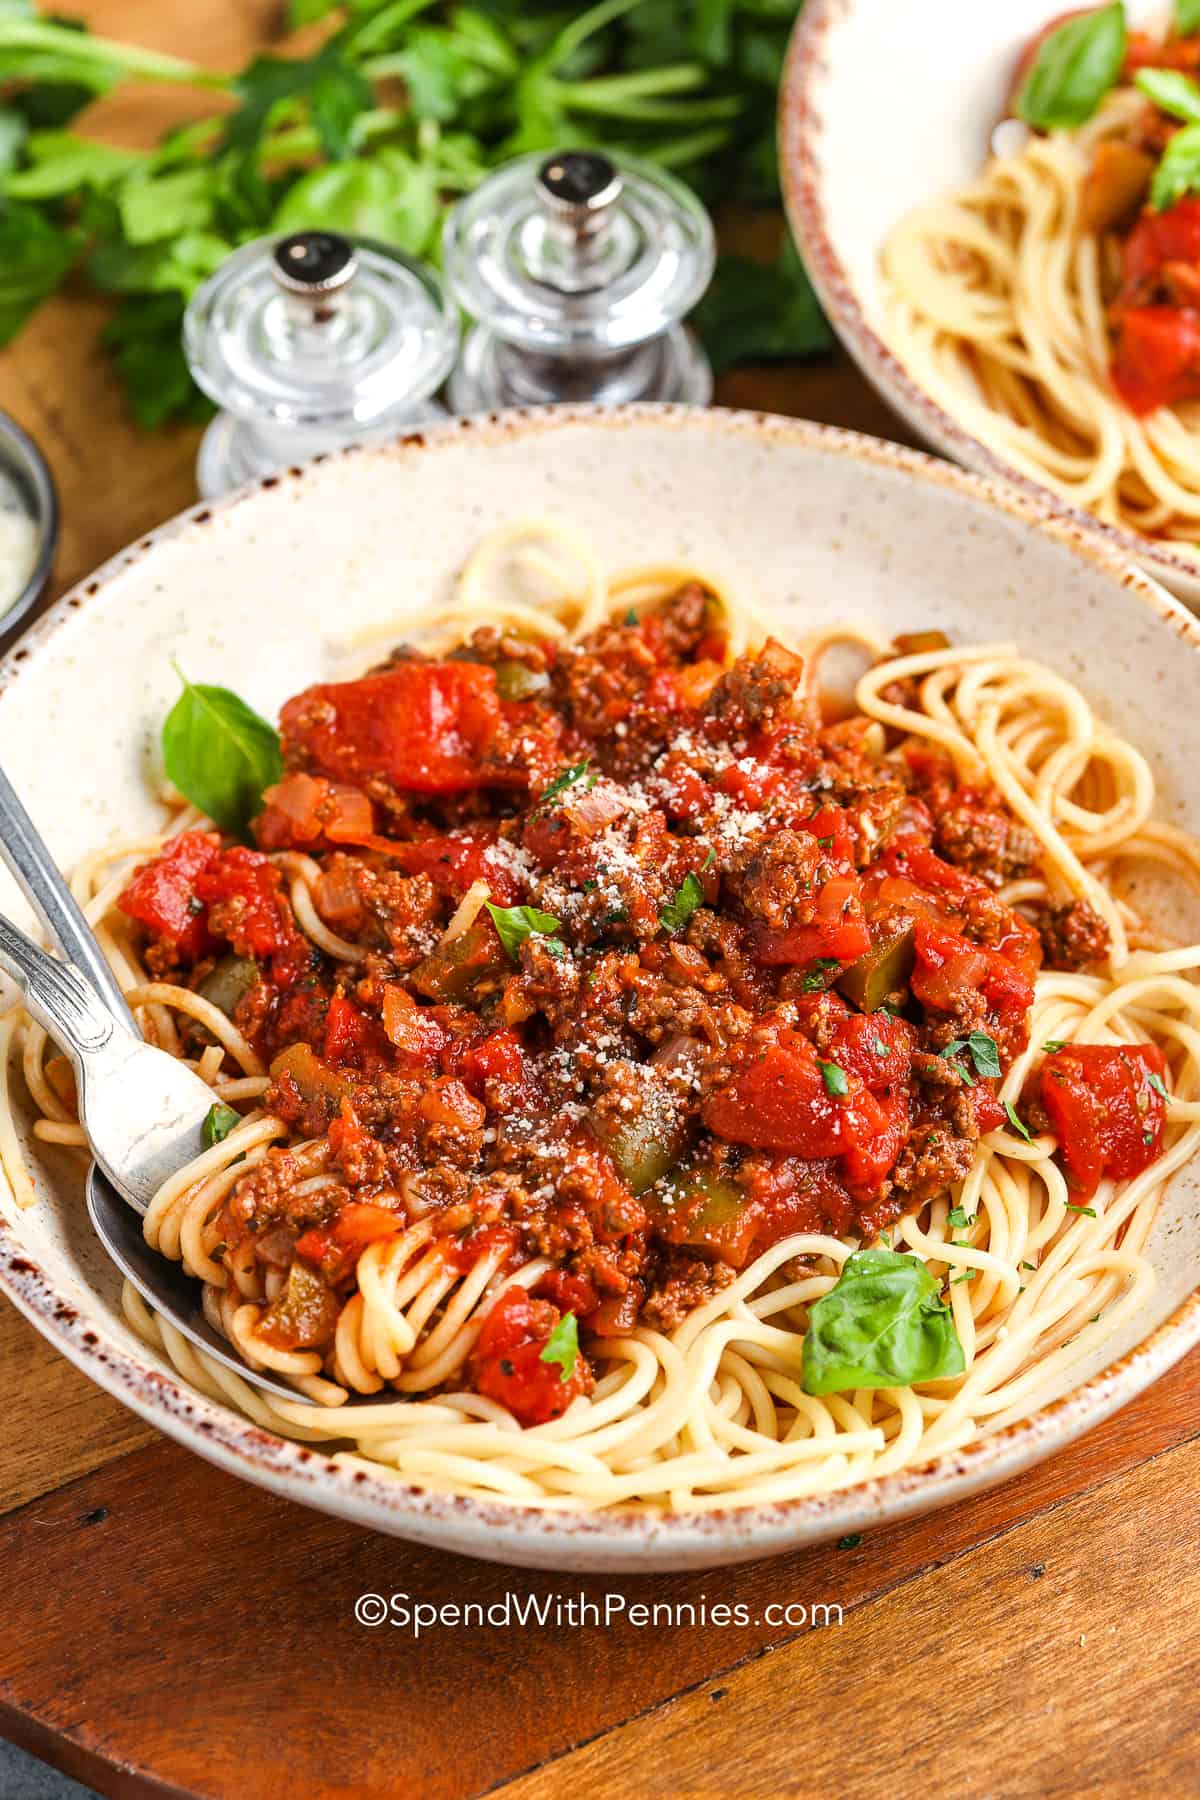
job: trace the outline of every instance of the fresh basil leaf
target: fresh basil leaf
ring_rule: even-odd
[[[827,1093],[834,1097],[845,1097],[849,1091],[847,1077],[844,1070],[837,1063],[818,1060],[818,1064]]]
[[[802,1355],[803,1388],[811,1396],[864,1388],[900,1387],[962,1374],[966,1363],[950,1310],[940,1298],[937,1285],[926,1266],[913,1255],[884,1250],[857,1251],[848,1258],[836,1285],[811,1306]]]
[[[487,901],[486,906],[507,955],[515,964],[520,947],[530,936],[549,936],[559,930],[560,920],[526,905],[504,908]]]
[[[1011,1101],[1004,1101],[1004,1108],[1009,1122],[1013,1129],[1027,1142],[1032,1142],[1032,1136],[1028,1128],[1019,1118]]]
[[[689,872],[675,892],[673,898],[662,909],[659,916],[660,923],[668,933],[677,932],[686,925],[694,913],[704,902],[704,888],[695,872]]]
[[[574,1372],[579,1352],[577,1319],[573,1312],[566,1312],[558,1321],[540,1355],[539,1360],[548,1364],[558,1363],[560,1367],[560,1379],[565,1384]]]
[[[712,284],[691,316],[718,374],[741,362],[806,356],[829,349],[834,339],[798,256],[789,240],[775,266],[764,265],[739,256],[721,257]]]
[[[1193,35],[1200,32],[1200,0],[1173,0],[1172,25],[1174,34],[1181,37]]]
[[[202,1141],[206,1147],[211,1147],[223,1141],[242,1121],[241,1115],[234,1109],[222,1103],[216,1103],[211,1107],[202,1124]]]
[[[272,726],[225,687],[191,683],[178,671],[184,690],[163,723],[162,744],[166,773],[176,788],[223,829],[237,836],[246,836],[250,820],[261,810],[263,790],[282,778],[282,762],[278,735]]]
[[[1134,77],[1134,85],[1164,112],[1188,122],[1200,122],[1200,85],[1181,71],[1165,69],[1142,69]]]
[[[1160,1076],[1154,1071],[1148,1071],[1147,1080],[1150,1086],[1165,1100],[1170,1100],[1170,1095],[1168,1089]]]
[[[1016,115],[1037,130],[1071,129],[1088,121],[1119,78],[1126,51],[1126,28],[1124,7],[1120,0],[1114,3],[1068,19],[1042,41],[1016,101]]]

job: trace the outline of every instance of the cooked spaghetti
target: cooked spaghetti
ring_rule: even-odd
[[[1158,539],[1189,559],[1200,555],[1200,205],[1189,133],[1200,133],[1200,38],[1129,38],[1117,82],[1087,121],[1072,128],[1024,132],[1019,147],[994,155],[970,185],[918,208],[895,227],[884,244],[885,334],[899,358],[944,410],[1008,463],[1106,522]],[[1002,129],[1010,144],[1024,129],[1011,119]],[[1089,24],[1076,18],[1066,28],[1078,32]]]
[[[1121,899],[1123,872],[1146,858],[1200,886],[1198,847],[1153,817],[1154,785],[1141,754],[1111,733],[1074,688],[1007,644],[955,648],[934,632],[888,645],[848,629],[790,646],[702,573],[667,566],[604,581],[587,549],[541,523],[490,539],[468,565],[452,603],[368,676],[311,687],[282,708],[282,774],[264,793],[249,849],[177,806],[161,838],[110,845],[81,866],[74,884],[148,1038],[190,1060],[214,1089],[210,1148],[163,1187],[145,1218],[147,1241],[202,1280],[206,1315],[250,1364],[290,1378],[297,1401],[277,1401],[198,1351],[126,1289],[128,1320],[198,1388],[273,1428],[421,1487],[556,1509],[647,1507],[693,1511],[815,1494],[923,1464],[1027,1415],[1142,1302],[1154,1278],[1144,1250],[1165,1180],[1194,1153],[1200,1128],[1200,949],[1171,947]],[[83,1144],[67,1070],[19,1008],[0,1027],[48,1142]],[[823,712],[819,676],[825,651],[848,642],[868,661],[849,717]],[[0,1116],[0,1153],[19,1201],[34,1200],[10,1095]],[[551,595],[515,600],[502,573],[525,560]]]

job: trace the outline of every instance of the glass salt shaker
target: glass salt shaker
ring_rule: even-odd
[[[476,321],[448,387],[449,405],[458,413],[568,401],[673,400],[704,404],[712,397],[712,372],[702,349],[682,321],[710,282],[716,256],[711,221],[699,200],[685,185],[651,165],[588,151],[566,151],[547,158],[535,153],[501,168],[458,204],[444,226],[444,261],[447,283],[460,306]]]
[[[433,397],[453,365],[459,342],[458,314],[435,270],[381,244],[312,229],[279,239],[260,238],[233,253],[191,299],[184,320],[184,347],[195,381],[222,409],[205,433],[197,464],[198,487],[205,497],[214,497],[248,480],[349,444],[382,439],[402,428],[446,414]]]

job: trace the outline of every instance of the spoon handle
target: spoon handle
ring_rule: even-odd
[[[0,766],[0,854],[33,909],[70,963],[85,975],[117,1020],[135,1029],[133,1018],[118,982],[80,908],[4,772]]]

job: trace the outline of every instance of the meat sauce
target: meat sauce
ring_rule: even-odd
[[[716,604],[693,583],[650,617],[627,616],[574,645],[530,644],[485,628],[445,661],[406,654],[358,682],[309,688],[282,709],[283,779],[266,794],[253,849],[188,831],[135,873],[118,904],[145,929],[150,963],[226,1009],[271,1068],[265,1106],[324,1156],[335,1183],[312,1190],[313,1157],[276,1148],[232,1189],[219,1219],[222,1243],[290,1276],[264,1327],[280,1345],[326,1348],[363,1249],[427,1218],[449,1267],[464,1271],[498,1248],[514,1270],[539,1257],[553,1265],[531,1290],[502,1284],[465,1376],[528,1424],[555,1416],[592,1382],[585,1344],[647,1323],[668,1330],[773,1243],[797,1230],[869,1235],[966,1174],[980,1136],[1003,1123],[995,1072],[1023,1048],[1043,938],[995,890],[1032,867],[1037,845],[991,791],[963,787],[942,757],[919,745],[890,745],[863,719],[827,725],[803,697],[801,660],[775,642],[727,667]],[[311,900],[327,926],[361,953],[353,964],[324,953],[302,934],[271,851],[302,850],[320,869]],[[1130,1166],[1120,1146],[1078,1150],[1082,1102],[1072,1070],[1044,1094],[1077,1179]],[[1076,906],[1070,944],[1103,955],[1104,926]],[[580,1324],[585,1350],[548,1362],[543,1355],[569,1314]],[[1132,1100],[1140,1137],[1162,1122],[1140,1076]],[[453,937],[446,928],[476,882],[492,897]]]

